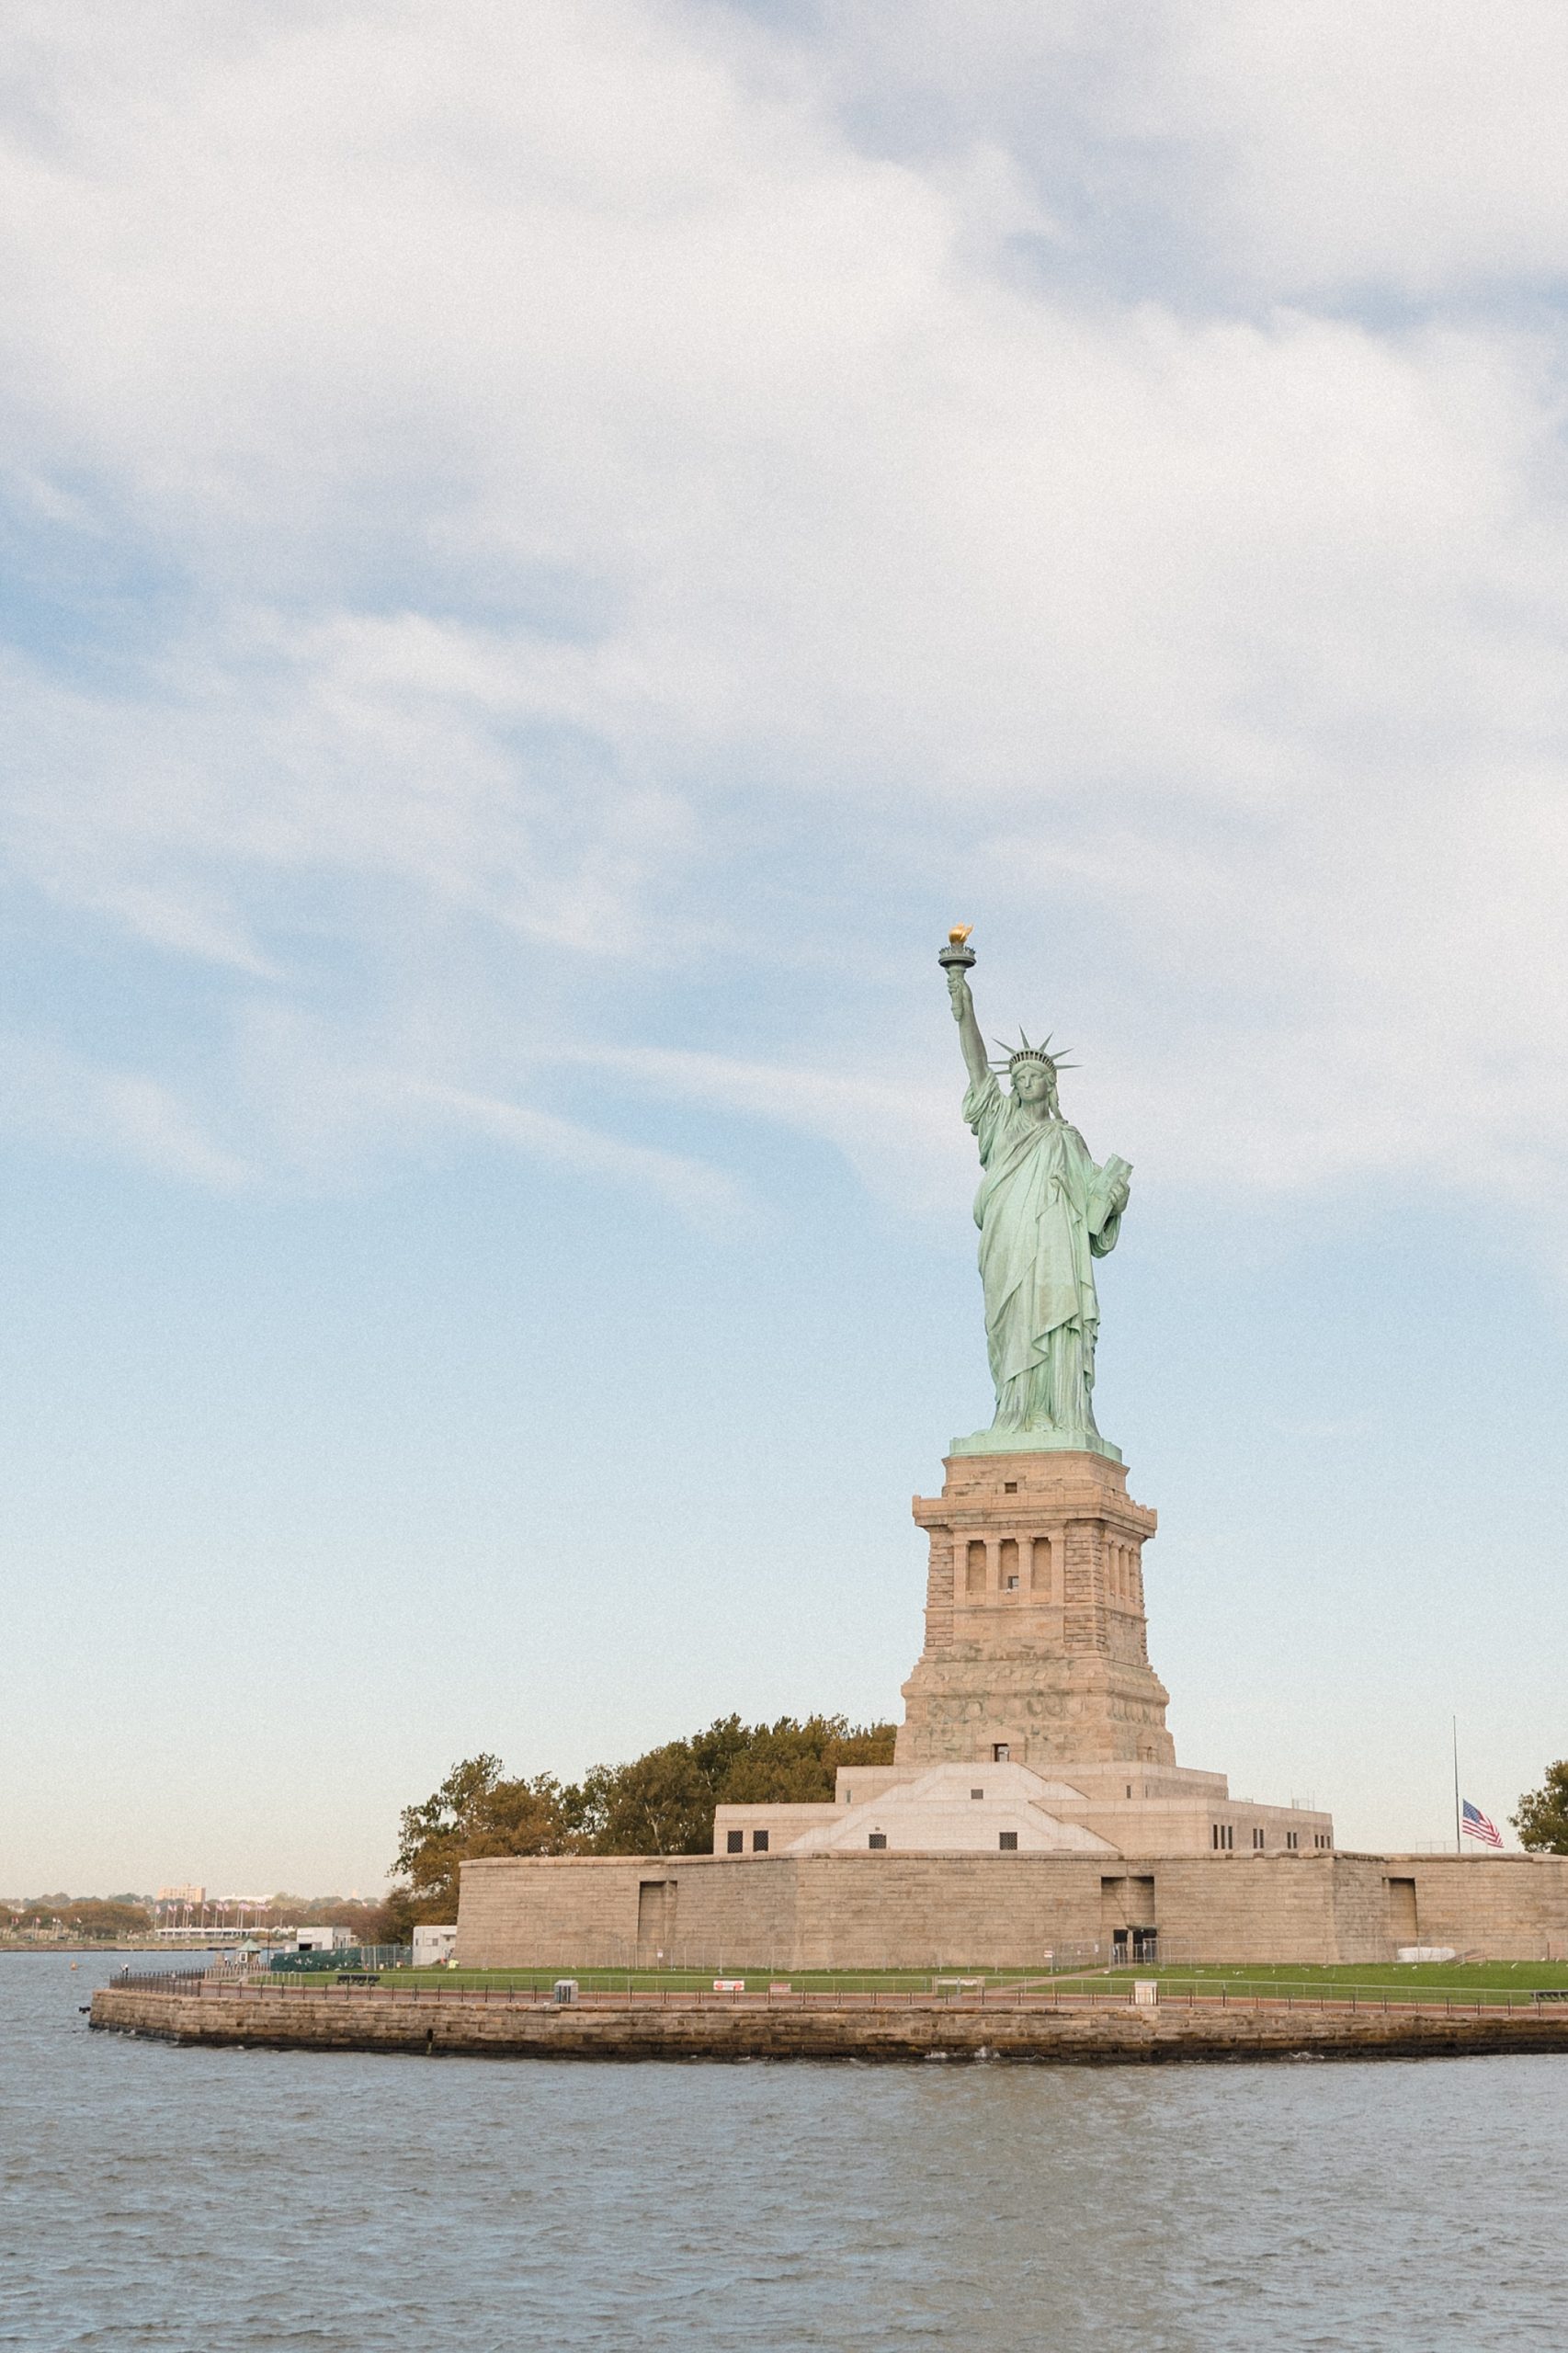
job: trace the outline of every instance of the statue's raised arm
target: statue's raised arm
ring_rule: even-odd
[[[955,1443],[956,1452],[1079,1449],[1120,1458],[1096,1427],[1092,1402],[1098,1313],[1094,1262],[1114,1249],[1129,1195],[1130,1165],[1114,1155],[1097,1167],[1081,1136],[1061,1115],[1057,1088],[1058,1070],[1070,1067],[1044,1043],[1004,1051],[1008,1090],[997,1085],[976,1019],[967,975],[975,960],[960,926],[940,955],[969,1080],[962,1114],[975,1133],[983,1174],[974,1209],[996,1412],[992,1428]]]
[[[950,1003],[954,1017],[959,1026],[961,1051],[971,1086],[983,1085],[988,1070],[988,1060],[983,1040],[980,1031],[966,972],[962,966],[955,962],[947,967]]]

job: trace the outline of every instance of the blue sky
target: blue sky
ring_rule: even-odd
[[[988,1407],[957,1046],[934,956],[949,921],[973,921],[983,1025],[1073,1040],[1068,1115],[1135,1165],[1133,1206],[1102,1283],[1101,1418],[1163,1522],[1147,1581],[1179,1754],[1257,1798],[1314,1797],[1350,1844],[1442,1839],[1456,1711],[1469,1794],[1499,1817],[1568,1744],[1559,1485],[1567,1367],[1568,482],[1563,457],[1568,25],[1554,8],[1389,6],[790,5],[241,0],[229,8],[54,0],[12,12],[0,96],[0,608],[6,1516],[0,1887],[377,1885],[401,1807],[479,1745],[528,1772],[617,1757],[725,1711],[891,1713],[918,1647],[923,1553],[907,1506]]]

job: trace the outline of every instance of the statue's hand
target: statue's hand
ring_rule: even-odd
[[[966,1010],[972,1010],[972,1001],[966,973],[962,968],[955,965],[948,968],[948,979],[951,1006],[955,1019],[961,1020]]]
[[[1108,1156],[1098,1178],[1099,1188],[1106,1205],[1108,1217],[1119,1217],[1126,1209],[1130,1197],[1131,1167],[1115,1154]]]

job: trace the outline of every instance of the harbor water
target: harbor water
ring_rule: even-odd
[[[0,2347],[202,2353],[220,2347],[477,2353],[796,2353],[796,2348],[962,2348],[962,2353],[1454,2353],[1568,2345],[1568,2241],[1561,2188],[1568,2153],[1568,2060],[1550,2057],[1089,2069],[993,2063],[622,2064],[183,2049],[90,2031],[79,2008],[115,1961],[0,1953]]]

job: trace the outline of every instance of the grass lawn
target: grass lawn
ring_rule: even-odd
[[[1466,2000],[1485,1996],[1522,1998],[1537,1991],[1568,1991],[1568,1962],[1482,1962],[1315,1965],[1299,1964],[1197,1964],[1185,1967],[1121,1968],[1100,1974],[1062,1978],[1062,1988],[1087,1991],[1108,1983],[1124,1986],[1135,1979],[1157,1978],[1165,1991],[1215,1995],[1222,1988],[1251,1994],[1362,1995],[1425,2001],[1438,1994]]]
[[[583,1991],[711,1990],[717,1977],[744,1980],[748,1992],[763,1992],[774,1982],[796,1991],[929,1991],[935,1975],[949,1979],[958,1975],[993,1986],[1006,1984],[1045,1982],[1045,1968],[991,1972],[980,1969],[865,1972],[795,1971],[725,1963],[724,1969],[647,1970],[571,1968],[523,1971],[484,1971],[444,1968],[383,1970],[380,1973],[381,1984],[437,1987],[489,1986],[496,1988],[549,1991],[560,1976],[574,1976]]]
[[[1157,1979],[1167,1992],[1218,1995],[1221,1988],[1254,1994],[1348,1994],[1426,2000],[1436,1994],[1473,2000],[1478,1994],[1520,1997],[1538,1990],[1568,1991],[1568,1962],[1495,1962],[1346,1965],[1260,1964],[1128,1967],[1052,1976],[1045,1967],[998,1971],[956,1967],[934,1971],[790,1971],[735,1964],[699,1970],[558,1969],[524,1971],[483,1971],[440,1968],[382,1970],[382,1985],[437,1988],[485,1987],[548,1992],[559,1975],[574,1976],[583,1991],[711,1990],[716,1975],[744,1980],[747,1992],[763,1992],[775,1981],[798,1992],[929,1992],[935,1980],[961,1976],[991,1987],[1058,1984],[1063,1992],[1126,1991],[1134,1979]]]

